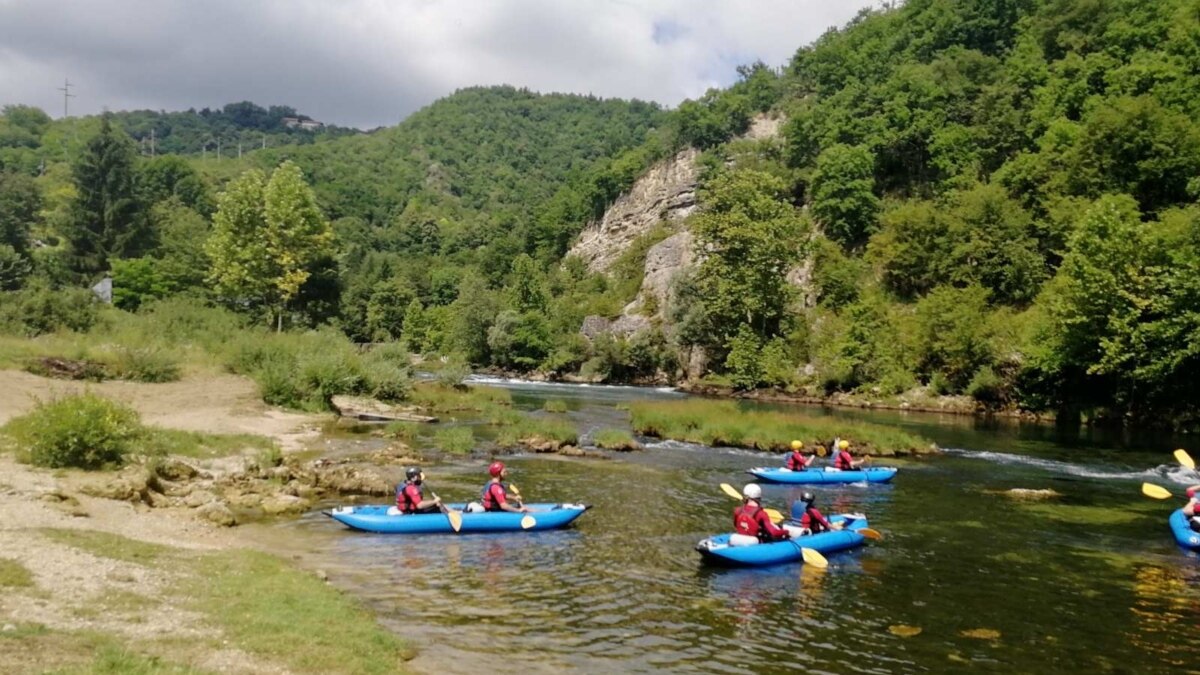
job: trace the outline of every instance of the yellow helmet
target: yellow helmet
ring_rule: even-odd
[[[803,443],[798,440],[793,440],[791,443],[791,448],[794,450],[799,450],[803,447]]]
[[[838,444],[839,449],[844,450],[848,449],[850,447],[850,443],[846,440],[841,440]]]

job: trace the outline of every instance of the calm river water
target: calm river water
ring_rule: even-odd
[[[326,569],[336,584],[365,600],[384,620],[421,650],[412,667],[427,673],[789,672],[870,673],[947,672],[1197,672],[1200,668],[1200,559],[1175,546],[1165,521],[1176,502],[1154,502],[1139,495],[1140,481],[1153,480],[1175,491],[1200,477],[1174,467],[1169,451],[1178,439],[1063,436],[1043,425],[986,425],[970,418],[798,408],[804,412],[898,424],[932,439],[948,451],[938,456],[895,462],[903,469],[892,485],[812,487],[825,511],[864,511],[886,539],[831,558],[824,572],[796,564],[764,569],[722,569],[703,566],[692,546],[708,534],[730,530],[733,502],[717,488],[721,482],[746,483],[745,468],[781,461],[766,454],[669,442],[650,442],[647,451],[603,460],[532,456],[510,457],[511,477],[529,500],[586,502],[595,506],[570,530],[531,534],[402,537],[354,533],[316,513],[278,525],[310,564]],[[675,393],[632,388],[510,384],[517,407],[536,411],[547,398],[566,400],[583,434],[608,426],[629,428],[619,403]],[[445,499],[473,499],[486,479],[484,460],[430,466],[427,479]],[[1064,496],[1051,502],[1019,502],[999,493],[1012,488],[1052,488]],[[785,510],[804,488],[765,485],[766,504]],[[916,636],[902,637],[888,629],[899,625],[921,629]]]

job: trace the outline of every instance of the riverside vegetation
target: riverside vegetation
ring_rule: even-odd
[[[1184,426],[1197,422],[1199,363],[1190,338],[1200,329],[1200,125],[1200,62],[1193,47],[1200,24],[1194,0],[912,0],[890,9],[870,10],[797,52],[781,70],[757,63],[740,69],[738,82],[667,111],[654,104],[535,93],[504,87],[466,89],[435,103],[393,128],[253,151],[241,159],[196,157],[194,144],[180,144],[181,155],[141,157],[133,139],[146,131],[124,115],[52,122],[38,109],[8,105],[0,124],[0,325],[8,334],[37,337],[63,328],[84,332],[86,294],[72,289],[112,272],[117,307],[134,314],[153,311],[160,300],[228,307],[263,330],[319,328],[361,342],[398,342],[413,353],[450,356],[473,366],[611,381],[678,378],[694,353],[706,355],[704,375],[738,389],[775,388],[811,395],[965,395],[985,406]],[[674,282],[670,307],[651,307],[651,328],[626,337],[583,338],[579,326],[586,315],[617,316],[637,292],[647,246],[666,230],[635,243],[607,276],[564,256],[573,238],[654,163],[688,146],[702,149],[698,214],[685,221],[706,256]],[[321,406],[337,356],[313,356],[309,365],[247,350],[247,361],[272,399],[310,408]],[[91,345],[107,373],[167,377],[154,344],[125,353]],[[741,136],[757,113],[787,120],[777,137],[751,141]],[[387,391],[397,382],[372,382],[374,368],[340,387]],[[252,234],[266,229],[293,243],[291,250],[272,250]],[[234,108],[226,117],[271,123],[272,114]],[[69,129],[82,139],[69,155],[59,142]],[[255,266],[239,265],[238,251],[254,251]]]

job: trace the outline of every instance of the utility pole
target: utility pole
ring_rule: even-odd
[[[64,92],[64,118],[68,117],[69,102],[69,98],[76,96],[69,93],[69,89],[73,85],[69,82],[69,78],[65,78],[64,83],[64,87],[58,88],[56,89]]]

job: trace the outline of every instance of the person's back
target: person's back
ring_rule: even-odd
[[[508,503],[507,491],[501,480],[506,476],[506,468],[503,463],[498,461],[492,463],[489,467],[490,480],[485,485],[480,500],[485,511],[527,512],[530,510],[523,506],[514,506]]]
[[[743,504],[734,509],[734,537],[741,538],[735,542],[731,537],[731,543],[743,545],[751,543],[748,538],[752,537],[758,542],[768,542],[790,538],[787,530],[775,526],[771,521],[767,513],[761,506],[761,488],[757,485],[752,483],[745,486],[743,493]]]
[[[856,468],[862,462],[856,462],[851,454],[849,450],[849,441],[841,440],[835,445],[834,468],[840,470],[851,470]]]
[[[794,471],[800,471],[808,468],[813,460],[811,455],[806,456],[803,452],[803,443],[797,440],[792,442],[791,447],[792,449],[786,460],[785,468]]]
[[[794,503],[792,509],[792,518],[798,522],[803,531],[813,534],[841,528],[828,520],[815,506],[815,495],[810,492],[805,492],[800,499]]]
[[[433,513],[443,511],[440,499],[436,498],[430,499],[425,499],[423,486],[424,474],[418,467],[411,467],[406,472],[406,481],[398,487],[396,499],[396,507],[402,514]]]

